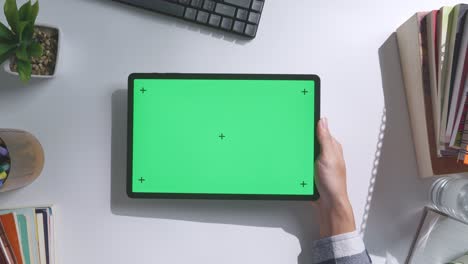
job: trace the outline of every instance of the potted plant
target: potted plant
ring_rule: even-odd
[[[31,77],[44,78],[51,78],[55,75],[59,49],[60,31],[56,28],[50,26],[37,24],[35,23],[39,10],[39,4],[37,0],[33,5],[31,0],[22,5],[18,10],[16,0],[5,0],[4,11],[9,28],[0,22],[0,64],[6,61],[4,67],[6,72],[19,76],[23,82],[29,81]]]

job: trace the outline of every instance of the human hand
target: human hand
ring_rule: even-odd
[[[320,219],[320,233],[321,237],[327,237],[345,233],[355,231],[355,222],[352,208],[348,197],[346,179],[346,167],[343,155],[343,150],[341,145],[331,134],[328,127],[328,119],[322,118],[318,124],[317,132],[319,141],[321,148],[321,153],[317,163],[317,187],[320,194],[320,198],[315,204],[319,211]]]

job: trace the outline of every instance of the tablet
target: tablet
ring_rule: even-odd
[[[318,147],[316,135],[316,126],[320,116],[320,79],[314,75],[238,75],[216,74],[131,74],[129,78],[128,111],[128,156],[127,195],[132,198],[240,199],[279,200],[316,200],[318,196],[314,176]]]

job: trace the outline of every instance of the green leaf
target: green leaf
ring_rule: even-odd
[[[43,46],[36,42],[33,42],[28,48],[28,53],[33,57],[37,57],[35,58],[42,56],[43,52]]]
[[[38,15],[39,9],[39,1],[37,1],[32,5],[31,9],[30,18],[29,16],[29,21],[30,21],[34,24]]]
[[[31,1],[29,0],[29,1],[22,5],[19,10],[19,20],[22,21],[30,21],[32,5],[31,7]]]
[[[19,23],[19,29],[18,33],[20,42],[27,42],[31,41],[34,33],[34,27],[32,23],[28,21],[23,21]]]
[[[28,56],[28,51],[27,47],[25,43],[22,43],[18,48],[16,51],[16,56],[19,60],[28,61],[30,60],[30,56]]]
[[[12,44],[6,44],[0,43],[0,54],[2,54],[13,48],[16,48],[16,45]]]
[[[8,59],[13,55],[16,49],[16,45],[8,44],[4,44],[0,43],[0,64],[1,64]]]
[[[17,47],[17,42],[16,40],[12,40],[0,39],[0,44],[11,45],[15,45],[13,46]]]
[[[5,1],[4,10],[5,16],[13,32],[17,34],[18,30],[19,18],[19,13],[17,7],[16,0],[7,0]]]
[[[15,40],[15,36],[14,36],[13,32],[2,23],[0,21],[0,41],[3,40],[8,40],[9,42],[13,42]]]
[[[25,28],[28,24],[30,22],[24,21],[23,21],[19,23],[18,28],[17,35],[20,42],[22,39],[22,34]]]
[[[25,28],[22,34],[22,40],[28,42],[32,41],[34,33],[34,25],[30,22]]]
[[[20,80],[24,82],[28,82],[30,80],[32,72],[32,66],[30,61],[17,60],[18,67],[18,71],[20,78]]]

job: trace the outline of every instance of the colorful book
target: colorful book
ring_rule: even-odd
[[[453,105],[454,118],[453,129],[450,140],[450,146],[457,149],[461,147],[461,139],[463,132],[463,124],[460,125],[461,122],[465,120],[466,112],[466,108],[465,106],[468,93],[468,86],[466,82],[467,75],[468,71],[468,20],[465,14],[464,30],[459,53],[460,58],[458,62],[457,69],[455,84],[456,87],[459,86],[456,105]]]
[[[6,236],[12,247],[15,259],[18,264],[24,264],[23,260],[22,256],[23,256],[21,244],[18,230],[16,222],[16,218],[14,213],[10,213],[8,214],[0,215],[0,221],[2,224],[5,230]]]
[[[458,58],[457,53],[459,48],[461,24],[463,20],[465,14],[468,9],[468,5],[463,4],[459,4],[453,8],[449,18],[449,28],[447,38],[447,48],[445,61],[446,65],[446,77],[444,86],[445,91],[444,91],[442,108],[441,117],[441,123],[440,142],[445,150],[449,145],[450,137],[446,137],[448,126],[448,117],[451,101],[451,97],[453,93],[453,89],[455,80],[455,76],[454,72],[456,69],[456,64],[454,67],[454,62],[456,63]]]
[[[36,213],[37,221],[37,231],[38,239],[39,253],[40,263],[50,263],[47,261],[46,246],[46,242],[44,226],[46,223],[43,218],[42,214],[38,213]]]
[[[453,7],[447,7],[442,7],[439,11],[437,20],[438,24],[437,26],[438,32],[437,34],[438,38],[439,63],[438,82],[438,86],[439,112],[439,122],[440,130],[437,138],[439,142],[438,144],[439,156],[443,156],[441,151],[445,149],[445,144],[440,140],[440,133],[442,130],[441,124],[442,122],[442,107],[444,103],[445,87],[447,76],[447,58],[448,48],[447,50],[448,42],[448,36],[450,31],[451,25],[450,20],[453,9]]]
[[[17,217],[17,222],[21,234],[20,238],[23,249],[23,259],[26,264],[30,263],[32,264],[39,263],[37,238],[36,237],[37,232],[36,229],[35,208],[20,208],[18,209],[4,210],[0,210],[0,214],[15,213]]]
[[[463,135],[461,141],[461,147],[459,152],[458,159],[460,162],[464,162],[464,164],[468,164],[468,140],[468,133],[463,133]],[[465,119],[463,125],[463,127],[464,131],[468,131],[468,113],[467,115],[465,111]],[[468,110],[468,99],[466,103],[466,106]]]
[[[439,157],[437,150],[438,139],[435,137],[434,124],[434,116],[433,112],[430,71],[428,55],[428,41],[426,12],[421,12],[416,14],[396,30],[400,54],[400,58],[405,86],[406,97],[409,112],[419,174],[422,178],[438,175],[442,175],[463,172],[468,172],[468,167],[458,163],[456,157],[458,152],[454,151],[453,157]]]
[[[39,248],[41,263],[54,264],[55,262],[55,253],[54,248],[55,250],[54,231],[54,224],[53,211],[51,207],[41,207],[36,209],[36,214],[39,242]]]
[[[466,46],[467,42],[464,43],[464,41],[468,41],[468,36],[465,37],[466,16],[468,9],[468,5],[460,5],[460,10],[458,16],[456,20],[456,25],[453,25],[456,29],[454,33],[455,35],[455,39],[453,57],[453,64],[451,76],[451,80],[449,96],[448,112],[447,127],[445,135],[447,142],[450,143],[452,136],[454,128],[455,119],[459,104],[462,94],[464,87],[461,87],[461,81],[462,83],[464,64],[465,64]],[[468,34],[468,30],[466,33]]]
[[[440,116],[440,101],[438,93],[438,54],[439,53],[437,47],[438,40],[437,31],[437,21],[439,10],[434,10],[427,15],[426,29],[428,41],[428,58],[430,79],[432,104],[433,106],[433,116],[436,117]],[[434,131],[436,138],[439,138],[440,128],[440,118],[434,118]],[[438,143],[437,146],[437,153],[440,153],[440,148]]]
[[[29,247],[28,233],[26,217],[25,216],[20,214],[16,214],[16,218],[18,229],[19,236],[21,244],[22,250],[23,255],[22,256],[25,264],[31,264],[30,245]]]
[[[31,208],[24,208],[0,210],[0,264],[7,263],[12,263],[17,264],[21,263],[38,264],[55,264],[54,239],[54,230],[53,211],[52,207],[33,207]],[[2,230],[5,235],[2,238]],[[23,260],[20,263],[19,259]]]
[[[13,264],[17,264],[17,261],[15,257],[14,251],[9,241],[4,227],[1,221],[0,222],[0,243],[1,249],[0,253],[2,261],[1,263]]]
[[[429,141],[426,130],[426,117],[424,114],[424,97],[422,65],[421,46],[420,25],[423,17],[428,13],[424,12],[417,13],[401,26],[397,30],[397,38],[400,54],[400,58],[405,86],[406,97],[410,117],[412,132],[416,153],[416,157],[418,166],[418,170],[421,177],[427,177],[433,174],[431,163]]]
[[[460,95],[461,99],[458,103],[458,111],[456,119],[454,126],[454,130],[452,135],[450,144],[453,148],[462,149],[462,140],[463,136],[466,132],[465,127],[465,122],[468,112],[468,84],[467,80],[468,74],[468,51],[466,55],[462,81],[461,84],[464,87]]]

